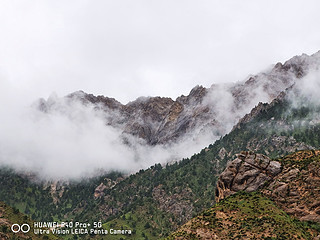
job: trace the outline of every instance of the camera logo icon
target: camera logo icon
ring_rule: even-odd
[[[22,224],[21,226],[18,224],[13,224],[11,227],[12,232],[16,233],[20,232],[20,231],[24,233],[28,233],[30,230],[30,225],[28,224]]]

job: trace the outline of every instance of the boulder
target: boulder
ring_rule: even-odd
[[[228,163],[227,168],[222,173],[219,178],[217,185],[216,192],[216,202],[218,202],[222,199],[239,191],[245,191],[250,192],[255,191],[262,187],[266,182],[271,180],[281,172],[281,164],[276,161],[272,161],[266,156],[262,154],[255,154],[251,152],[242,152],[236,156],[238,157],[232,161]]]

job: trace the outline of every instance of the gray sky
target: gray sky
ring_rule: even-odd
[[[251,73],[262,71],[279,61],[284,61],[295,55],[303,53],[312,54],[320,49],[320,31],[318,30],[320,2],[307,0],[301,1],[273,1],[239,0],[229,1],[179,0],[175,1],[131,0],[114,1],[100,0],[91,1],[87,0],[47,0],[1,0],[0,5],[0,84],[2,94],[17,94],[34,99],[38,97],[48,97],[53,91],[61,96],[77,90],[114,97],[124,103],[134,99],[140,95],[151,96],[157,95],[175,97],[188,93],[193,86],[200,84],[208,87],[214,83],[243,80]]]

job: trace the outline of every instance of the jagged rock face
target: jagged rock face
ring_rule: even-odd
[[[85,104],[92,104],[97,109],[104,111],[106,114],[105,118],[106,124],[121,130],[123,139],[129,141],[126,136],[131,135],[144,140],[151,145],[174,142],[184,137],[197,139],[202,138],[204,134],[219,137],[227,133],[237,122],[241,118],[260,102],[270,102],[278,96],[281,92],[290,87],[300,78],[306,75],[309,70],[320,66],[320,52],[310,56],[304,55],[294,57],[283,64],[279,63],[274,66],[270,71],[249,77],[247,81],[234,84],[224,85],[213,85],[209,88],[205,88],[201,86],[197,86],[190,91],[189,95],[185,96],[181,96],[174,100],[170,98],[158,97],[141,97],[125,105],[112,98],[101,96],[96,96],[79,91],[67,96],[69,100],[79,101]],[[54,108],[54,102],[50,101],[46,101],[42,99],[38,103],[38,108],[46,112],[50,112],[50,109]],[[247,119],[252,116],[248,114]]]
[[[135,136],[144,140],[150,145],[168,143],[166,142],[173,141],[194,129],[198,127],[199,122],[213,126],[215,122],[207,106],[203,106],[202,102],[208,90],[201,86],[196,86],[188,96],[180,96],[175,101],[170,98],[160,97],[141,97],[134,101],[124,105],[112,98],[101,96],[96,96],[82,92],[76,92],[67,96],[68,99],[80,101],[84,104],[93,104],[96,108],[105,112],[107,125],[122,129],[124,139],[127,134]],[[39,105],[41,109],[46,109],[49,107],[44,107],[45,102],[42,101]]]
[[[216,192],[216,201],[218,202],[222,199],[231,195],[239,191],[243,191],[252,192],[257,190],[263,186],[267,182],[274,178],[281,170],[281,164],[276,161],[271,161],[267,156],[260,154],[256,154],[248,152],[243,152],[238,154],[236,159],[228,163],[226,170],[221,174],[217,183]]]

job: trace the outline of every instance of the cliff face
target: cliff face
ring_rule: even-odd
[[[101,96],[96,96],[79,91],[71,94],[66,97],[68,100],[79,101],[86,105],[92,105],[98,110],[102,110],[105,114],[105,118],[106,124],[121,130],[124,139],[131,135],[144,140],[151,145],[174,142],[185,137],[197,139],[201,137],[205,134],[218,137],[228,132],[236,122],[260,102],[270,102],[274,99],[283,91],[287,88],[292,86],[298,79],[306,75],[308,71],[320,65],[320,52],[310,56],[305,55],[297,56],[282,64],[278,63],[269,71],[249,77],[246,81],[234,84],[224,85],[213,85],[209,88],[205,88],[201,86],[194,87],[187,96],[181,96],[174,100],[170,98],[160,97],[141,97],[125,105],[112,98]],[[40,110],[49,112],[56,107],[55,101],[46,101],[42,99],[38,104]]]
[[[243,191],[252,192],[257,190],[261,187],[268,181],[273,180],[273,178],[281,172],[281,164],[276,161],[271,161],[267,156],[260,154],[255,154],[248,152],[243,152],[238,155],[236,159],[228,163],[226,170],[222,172],[217,183],[216,192],[216,203],[223,199],[239,191]]]

